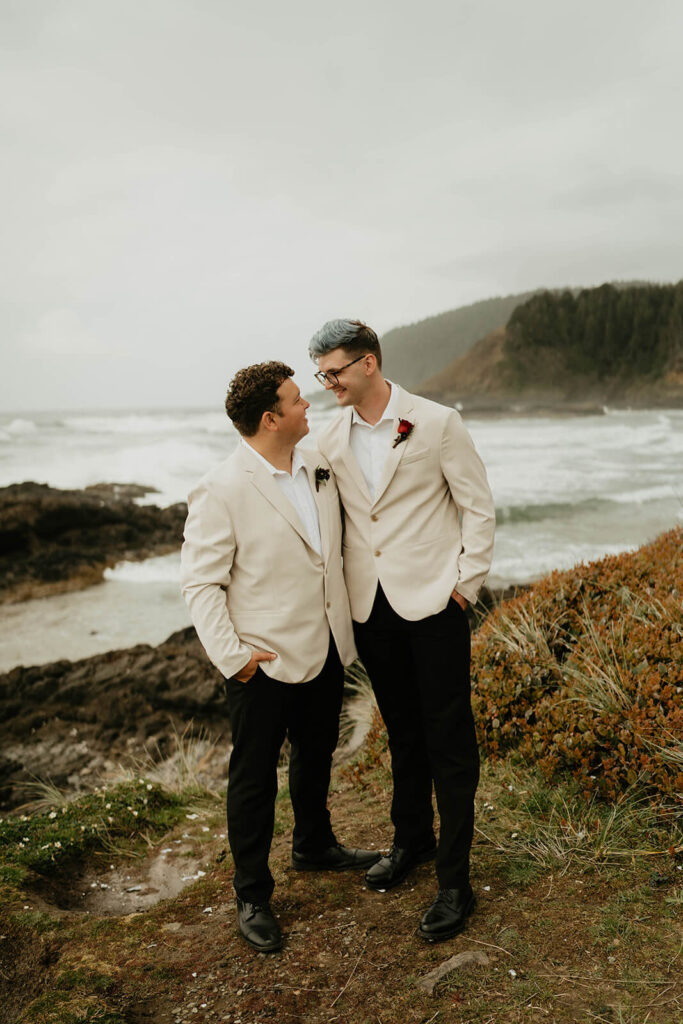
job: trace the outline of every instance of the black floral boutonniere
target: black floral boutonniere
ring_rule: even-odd
[[[407,440],[414,428],[414,424],[406,419],[400,419],[398,425],[398,434],[393,443],[394,448]]]
[[[330,470],[319,466],[315,468],[315,484],[316,492],[318,492],[321,484],[325,484],[330,478]]]

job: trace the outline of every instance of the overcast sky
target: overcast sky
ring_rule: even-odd
[[[293,363],[305,391],[314,386],[305,350],[309,336],[331,316],[361,317],[381,331],[486,297],[541,286],[596,284],[612,279],[679,280],[683,274],[682,5],[679,0],[476,0],[346,0],[342,3],[308,0],[0,0],[0,103],[3,141],[0,276],[0,410],[197,405],[221,407],[226,383],[239,365],[279,357]]]

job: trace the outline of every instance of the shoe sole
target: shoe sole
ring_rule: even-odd
[[[447,932],[440,933],[435,935],[424,933],[419,926],[416,933],[424,940],[433,943],[447,940],[454,937],[462,932],[465,928],[467,924],[467,920],[474,910],[476,906],[476,898],[474,894],[466,910],[461,924],[451,929]]]
[[[381,884],[376,884],[366,879],[366,884],[369,889],[379,892],[383,892],[394,888],[402,883],[415,868],[434,859],[436,855],[436,849],[420,854],[412,863],[406,872],[399,877],[394,879],[389,882]]]

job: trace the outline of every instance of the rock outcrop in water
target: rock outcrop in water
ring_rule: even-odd
[[[219,775],[225,775],[225,755],[230,733],[222,677],[208,660],[192,626],[174,634],[158,647],[142,645],[73,662],[63,661],[32,667],[18,667],[0,677],[0,809],[19,805],[31,798],[30,784],[39,779],[71,791],[92,787],[101,775],[114,771],[120,760],[128,764],[151,755],[156,761],[174,755],[174,735],[183,733],[191,722],[195,736],[202,730],[222,739],[216,752]]]
[[[150,488],[133,485],[101,484],[81,490],[60,490],[41,484],[28,482],[0,488],[0,602],[15,601],[78,589],[101,581],[105,569],[123,560],[137,560],[174,551],[180,546],[187,509],[183,502],[166,508],[136,504],[134,500],[150,492]]]

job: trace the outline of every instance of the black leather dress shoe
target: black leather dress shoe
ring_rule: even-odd
[[[427,941],[436,942],[451,938],[463,930],[467,918],[475,908],[476,900],[472,890],[469,885],[466,889],[454,888],[441,888],[434,902],[422,917],[418,931],[419,935]]]
[[[306,855],[292,851],[292,866],[298,870],[321,871],[327,870],[338,871],[353,869],[364,869],[375,863],[379,858],[380,854],[376,851],[345,847],[339,844],[334,844],[319,852],[314,855]]]
[[[367,886],[376,891],[387,890],[401,883],[412,869],[418,865],[434,858],[436,851],[435,845],[416,850],[408,849],[393,845],[388,855],[384,856],[367,872],[365,879]]]
[[[238,922],[241,935],[252,947],[260,952],[273,952],[280,949],[282,945],[282,935],[278,924],[273,915],[268,903],[259,904],[243,901],[237,898]]]

